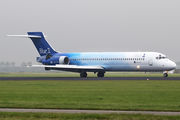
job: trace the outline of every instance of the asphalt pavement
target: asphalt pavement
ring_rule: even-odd
[[[88,77],[84,78],[78,77],[0,77],[0,80],[180,80],[180,77],[166,77],[168,78],[162,77]]]
[[[131,114],[146,114],[161,115],[180,115],[180,112],[167,112],[151,111],[120,111],[104,110],[71,110],[55,109],[22,109],[6,108],[0,108],[0,112],[43,112],[58,113],[85,113],[90,114],[94,113],[101,114],[107,114],[114,113],[118,114],[122,113]]]

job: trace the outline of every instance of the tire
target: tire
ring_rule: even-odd
[[[80,73],[80,77],[87,77],[87,73],[84,71]]]
[[[87,77],[87,73],[85,71],[84,76],[85,77]]]
[[[164,77],[168,77],[168,74],[166,73],[163,74]]]
[[[100,71],[101,72],[98,72],[97,76],[100,77],[104,77],[104,72]]]

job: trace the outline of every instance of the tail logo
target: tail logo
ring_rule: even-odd
[[[39,48],[39,53],[42,54],[47,54],[51,53],[50,50],[50,48],[45,49],[41,48]]]

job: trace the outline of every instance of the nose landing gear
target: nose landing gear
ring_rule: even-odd
[[[163,75],[164,77],[168,77],[168,73],[164,73]]]

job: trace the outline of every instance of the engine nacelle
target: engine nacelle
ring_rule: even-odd
[[[60,56],[59,59],[59,64],[65,64],[65,65],[69,64],[70,60],[67,56]]]

